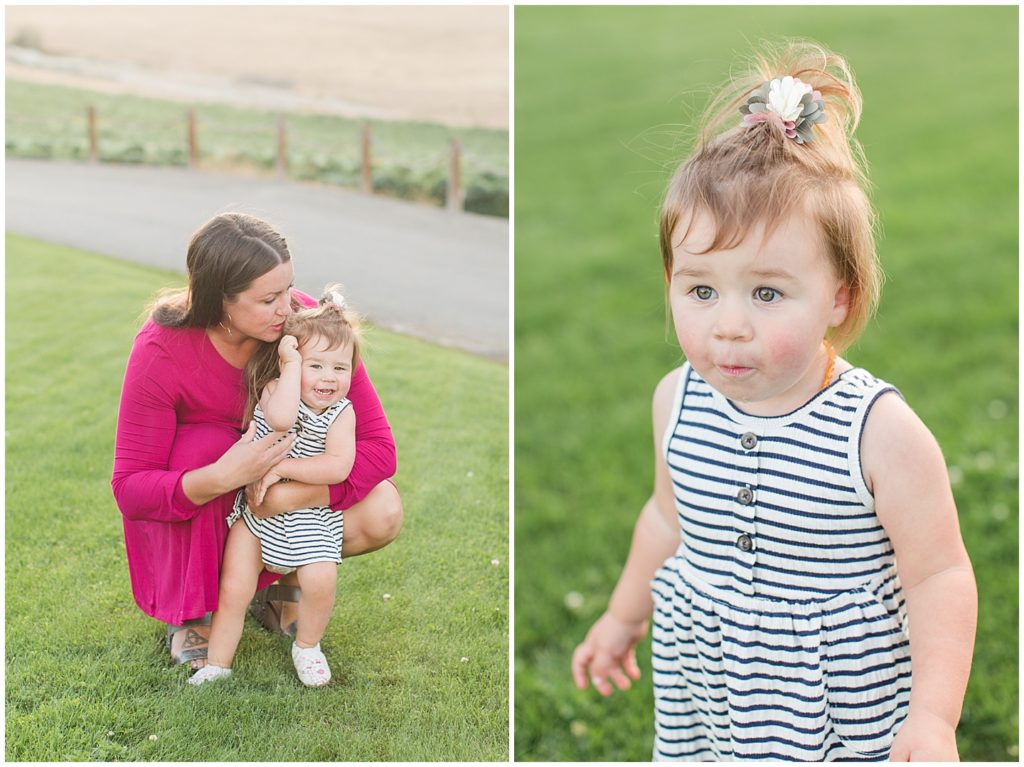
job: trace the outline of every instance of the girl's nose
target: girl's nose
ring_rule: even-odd
[[[738,341],[749,340],[752,336],[752,326],[747,312],[734,302],[723,302],[719,306],[715,318],[713,329],[714,334],[717,339]]]

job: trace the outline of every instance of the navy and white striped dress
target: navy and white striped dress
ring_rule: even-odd
[[[263,562],[268,570],[286,574],[298,567],[316,562],[328,561],[340,563],[343,535],[343,513],[325,506],[302,509],[262,519],[252,514],[246,502],[244,490],[240,490],[236,498],[233,511],[228,520],[229,527],[240,517],[249,529],[261,542]],[[300,400],[297,425],[293,428],[298,437],[287,457],[300,458],[322,455],[325,451],[327,431],[341,412],[352,403],[344,398],[318,415]],[[261,409],[257,404],[253,416],[256,425],[255,438],[259,438],[271,432]]]
[[[876,515],[860,464],[860,439],[867,414],[879,395],[896,389],[860,369],[852,369],[793,413],[777,417],[757,417],[742,412],[701,378],[685,363],[663,445],[682,529],[679,550],[657,572],[654,579],[653,677],[656,709],[655,760],[885,760],[909,704],[911,672],[905,605],[895,566],[893,548]]]

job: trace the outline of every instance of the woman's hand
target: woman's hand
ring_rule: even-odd
[[[601,695],[608,697],[613,691],[609,678],[622,691],[629,690],[632,682],[641,678],[635,655],[635,646],[645,635],[647,628],[647,620],[636,623],[623,622],[609,612],[605,612],[592,627],[583,642],[575,649],[572,659],[572,672],[577,687],[582,690],[586,689],[589,681]]]
[[[940,761],[955,762],[959,760],[954,728],[944,719],[928,712],[916,714],[912,711],[899,729],[890,751],[889,761],[895,762],[908,761]]]
[[[254,439],[255,423],[251,422],[248,428],[238,441],[222,455],[215,465],[229,489],[245,486],[262,478],[287,455],[295,440],[295,434],[280,432],[272,432],[259,439]]]

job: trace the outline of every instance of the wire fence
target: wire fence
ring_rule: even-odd
[[[6,151],[13,156],[78,160],[95,162],[160,164],[202,169],[253,168],[287,178],[346,186],[371,194],[382,194],[436,204],[454,211],[463,210],[508,217],[508,171],[477,152],[467,151],[458,136],[435,137],[432,150],[421,141],[406,147],[385,124],[262,114],[257,120],[226,119],[190,110],[178,115],[110,110],[103,112],[91,103],[81,110],[32,114],[6,112]]]

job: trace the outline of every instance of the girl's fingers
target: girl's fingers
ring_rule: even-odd
[[[614,675],[618,670],[613,658],[606,652],[598,651],[589,666],[590,678],[590,682],[594,687],[602,696],[607,697],[611,695],[613,691],[609,678],[610,675]]]
[[[628,676],[623,672],[622,668],[616,666],[611,669],[610,673],[610,677],[612,681],[619,690],[624,691],[630,690],[631,682]]]
[[[635,648],[631,648],[624,660],[623,666],[627,675],[634,681],[639,680],[641,673],[636,659]]]
[[[577,687],[581,690],[585,690],[588,685],[588,680],[586,670],[587,666],[593,658],[593,648],[585,643],[577,646],[573,654],[571,664],[573,677]]]

